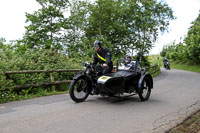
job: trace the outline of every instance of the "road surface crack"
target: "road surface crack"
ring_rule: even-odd
[[[185,107],[181,108],[175,112],[172,112],[162,116],[154,121],[153,124],[153,133],[163,132],[171,128],[172,128],[178,124],[179,124],[185,119],[190,116],[193,112],[199,109],[200,105],[200,100],[197,101],[192,104]]]

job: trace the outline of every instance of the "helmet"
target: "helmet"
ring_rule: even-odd
[[[131,56],[126,55],[125,58],[125,62],[126,64],[130,63],[132,59]]]
[[[94,47],[98,46],[101,47],[101,44],[99,40],[96,40],[94,43]]]

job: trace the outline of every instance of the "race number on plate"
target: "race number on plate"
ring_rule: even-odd
[[[101,76],[98,80],[98,82],[104,83],[105,82],[112,77],[106,76]]]

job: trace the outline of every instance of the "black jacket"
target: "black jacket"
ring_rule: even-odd
[[[105,48],[101,48],[101,50],[102,51],[98,52],[99,55],[105,59],[107,60],[105,61],[104,61],[98,57],[97,53],[97,52],[94,53],[93,62],[93,64],[97,64],[98,63],[102,64],[105,63],[109,66],[111,66],[109,67],[113,66],[113,63],[111,59],[112,59],[112,55],[110,51],[109,50]]]
[[[169,62],[168,59],[163,59],[163,63]]]

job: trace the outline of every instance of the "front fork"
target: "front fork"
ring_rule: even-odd
[[[92,85],[91,92],[89,92],[93,95],[98,95],[99,94],[99,90],[97,86],[97,77],[94,77],[90,80],[92,81]]]

